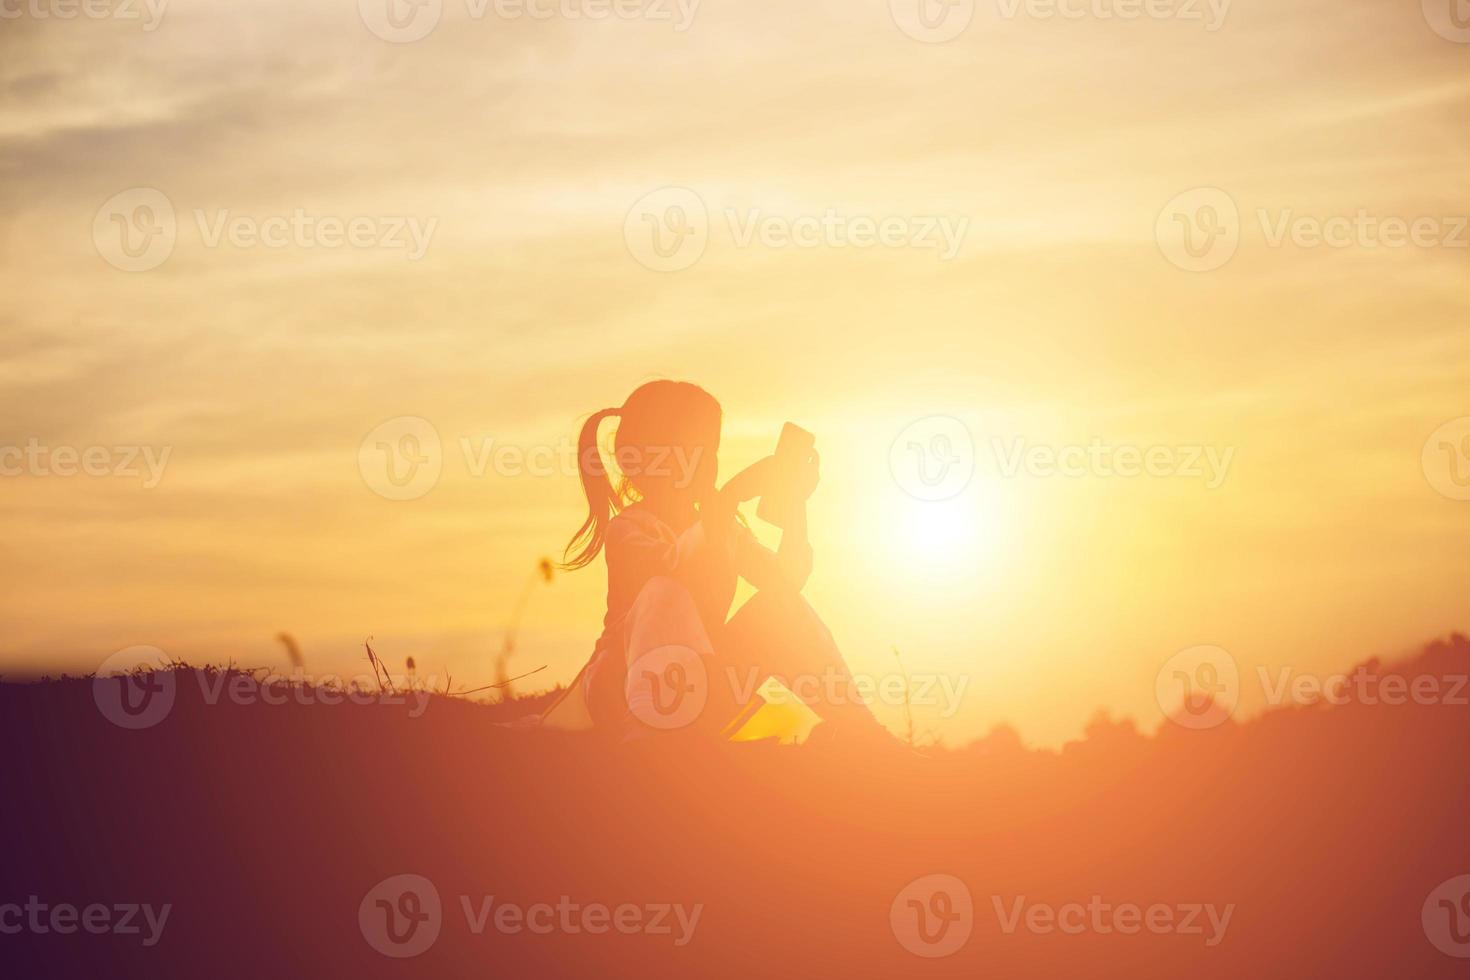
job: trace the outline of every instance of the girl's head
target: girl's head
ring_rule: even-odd
[[[722,415],[720,404],[707,391],[691,383],[660,380],[646,383],[634,391],[620,409],[605,409],[593,414],[583,426],[578,443],[579,472],[589,508],[589,515],[567,546],[564,567],[574,569],[590,564],[602,550],[608,523],[615,514],[630,502],[641,499],[660,509],[696,504],[715,487]],[[618,417],[613,456],[620,477],[615,487],[599,452],[597,437],[600,422],[613,415]]]

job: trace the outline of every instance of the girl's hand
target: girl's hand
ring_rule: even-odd
[[[774,483],[777,475],[777,464],[774,456],[768,456],[756,462],[731,478],[720,491],[720,496],[727,499],[732,506],[739,503],[762,496],[770,490]]]
[[[814,451],[792,471],[789,463],[774,456],[766,456],[734,476],[719,490],[708,512],[710,516],[722,519],[733,514],[740,503],[772,493],[792,492],[798,501],[805,502],[814,491],[820,479],[819,455]]]

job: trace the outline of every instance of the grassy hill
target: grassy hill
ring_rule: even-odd
[[[0,721],[7,746],[0,817],[6,847],[0,905],[57,905],[130,905],[171,908],[160,932],[58,934],[51,919],[0,936],[7,976],[291,977],[792,976],[1140,977],[1463,976],[1468,962],[1440,951],[1431,935],[1470,955],[1470,908],[1440,886],[1470,871],[1470,708],[1461,703],[1316,705],[1275,709],[1252,721],[1199,732],[1168,726],[1152,738],[1103,718],[1061,752],[1028,751],[1003,729],[977,744],[923,758],[896,751],[875,757],[838,746],[698,745],[675,739],[622,745],[498,726],[535,703],[484,705],[435,696],[399,704],[325,704],[318,689],[263,691],[251,675],[179,669],[168,716],[145,730],[123,730],[102,715],[89,678],[0,685]],[[1376,673],[1449,678],[1470,675],[1470,642],[1457,636]],[[437,936],[412,959],[379,953],[390,909],[401,936],[412,918]],[[433,897],[383,881],[403,874],[432,883]],[[240,693],[210,699],[222,677]]]

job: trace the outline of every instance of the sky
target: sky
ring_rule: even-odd
[[[1156,727],[1180,651],[1224,650],[1239,672],[1237,718],[1260,711],[1279,672],[1321,677],[1470,626],[1470,229],[1470,34],[1447,3],[1072,0],[982,0],[917,8],[917,1],[623,0],[612,17],[594,2],[213,2],[98,2],[73,19],[66,0],[9,0],[0,15],[0,673],[85,672],[137,644],[189,661],[284,667],[280,631],[294,635],[313,673],[363,674],[362,643],[461,687],[489,683],[504,628],[540,557],[557,555],[585,514],[574,472],[559,462],[583,419],[656,376],[697,381],[723,402],[725,475],[769,452],[787,419],[816,433],[824,478],[810,505],[816,567],[807,591],[857,673],[878,678],[903,670],[949,696],[913,708],[924,733],[960,745],[1005,722],[1037,746],[1074,738],[1098,709]],[[531,591],[511,667],[525,691],[570,680],[600,630],[605,574],[597,565]],[[403,450],[423,461],[402,486],[385,467]],[[880,718],[901,725],[902,705],[882,703]]]

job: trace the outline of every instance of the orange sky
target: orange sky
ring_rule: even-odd
[[[818,564],[808,591],[859,672],[887,674],[897,644],[911,673],[967,679],[951,717],[928,710],[920,725],[958,743],[1005,719],[1041,745],[1072,737],[1097,707],[1156,724],[1155,675],[1175,652],[1204,643],[1227,648],[1248,675],[1241,711],[1260,708],[1256,667],[1323,673],[1469,625],[1470,506],[1423,450],[1433,432],[1470,414],[1470,330],[1466,330],[1470,194],[1470,46],[1437,34],[1417,4],[1234,2],[1218,31],[1185,19],[1041,18],[1008,3],[980,3],[967,30],[942,45],[906,36],[886,2],[698,4],[685,31],[664,20],[472,17],[464,1],[445,0],[435,29],[412,44],[375,37],[355,4],[171,2],[152,31],[133,21],[21,17],[0,24],[0,447],[106,447],[168,452],[155,487],[139,454],[138,475],[67,476],[29,464],[0,480],[3,519],[0,670],[90,670],[119,647],[150,643],[184,659],[282,664],[277,631],[294,633],[314,670],[358,672],[361,640],[467,684],[488,682],[502,623],[538,557],[556,553],[582,517],[575,477],[472,472],[483,446],[558,447],[583,417],[656,375],[697,380],[725,403],[727,474],[769,450],[787,418],[817,433],[825,471],[811,517]],[[513,670],[548,664],[538,681],[568,680],[599,632],[601,568],[562,577],[532,598]],[[1006,472],[1016,443],[1028,447],[1200,447],[1230,458],[1221,478]],[[404,415],[429,420],[443,441],[438,484],[416,500],[385,500],[365,482],[358,453],[375,426]],[[932,415],[958,419],[974,445],[975,477],[939,505],[913,499],[889,464],[896,437]],[[1188,271],[1165,205],[1197,188],[1220,188],[1238,211],[1235,254],[1209,271]],[[691,190],[700,254],[670,272],[650,268],[639,201],[669,187]],[[134,217],[139,187],[156,189],[172,212],[172,250],[155,265],[119,251],[113,201]],[[1426,243],[1389,247],[1358,215],[1422,224]],[[1315,243],[1310,228],[1331,218],[1358,220],[1344,246]],[[850,235],[887,220],[897,241],[856,248]],[[930,225],[959,234],[955,249],[925,246]],[[782,245],[789,228],[823,228],[809,245]],[[331,243],[356,218],[367,245]]]

